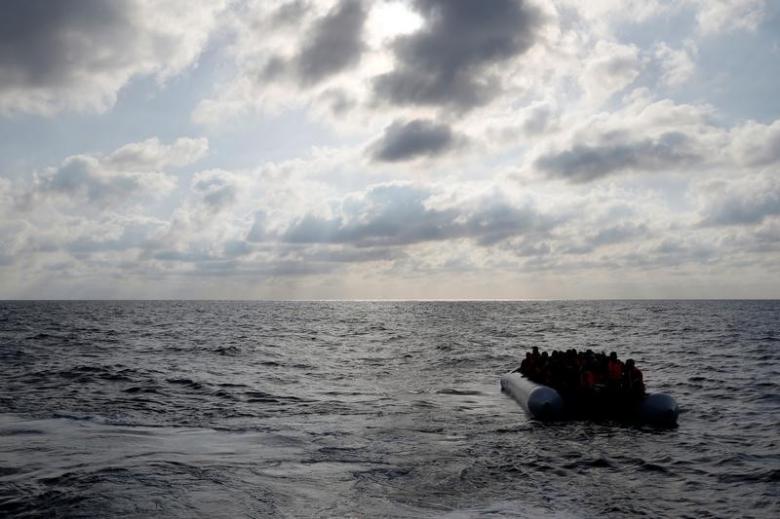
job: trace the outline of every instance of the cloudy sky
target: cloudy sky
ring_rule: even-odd
[[[522,298],[779,297],[780,283],[780,3],[769,0],[217,0],[198,2],[188,0],[4,0],[0,6],[0,298]]]

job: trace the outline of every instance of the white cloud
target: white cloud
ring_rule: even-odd
[[[646,21],[667,12],[674,7],[671,2],[666,2],[662,0],[592,0],[584,3],[578,0],[558,0],[557,3],[566,8],[574,10],[591,24],[595,24],[598,29],[605,29],[604,25],[614,24],[626,21],[637,23]]]
[[[612,95],[621,91],[632,83],[639,75],[642,67],[638,47],[631,45],[627,45],[601,40],[595,46],[586,61],[582,81],[582,85],[590,101],[597,105],[608,99]]]
[[[694,44],[690,41],[685,47],[678,49],[673,49],[665,43],[661,42],[656,46],[654,55],[659,60],[661,71],[661,81],[668,86],[674,87],[678,87],[686,83],[694,74],[696,70],[696,66],[693,57],[695,57],[697,50]]]
[[[724,31],[743,30],[754,30],[765,19],[767,0],[684,0],[676,2],[661,0],[593,0],[586,2],[575,0],[556,0],[556,3],[566,8],[575,10],[598,33],[604,35],[613,34],[615,28],[627,23],[632,24],[644,24],[656,21],[663,16],[671,16],[689,9],[693,11],[699,31],[707,36]]]
[[[705,34],[715,34],[723,31],[740,30],[755,30],[764,18],[766,7],[766,0],[690,0],[698,7],[697,20],[700,30]]]
[[[65,198],[69,203],[79,204],[85,201],[100,207],[124,203],[145,195],[156,197],[169,193],[176,185],[176,178],[164,170],[186,165],[198,160],[207,153],[208,145],[206,139],[181,138],[170,145],[161,144],[156,137],[142,142],[129,144],[108,155],[77,155],[66,158],[59,167],[48,169],[38,175],[32,196],[47,197],[58,195]]]
[[[762,124],[751,121],[733,129],[731,147],[737,161],[741,164],[753,167],[771,166],[780,162],[780,118],[769,125]]]
[[[125,145],[105,157],[104,163],[114,168],[123,169],[137,169],[141,168],[158,169],[183,166],[193,163],[205,156],[208,151],[208,140],[204,138],[179,138],[170,145],[162,144],[158,138],[151,138],[144,141]]]

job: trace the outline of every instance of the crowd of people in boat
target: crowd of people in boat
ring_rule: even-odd
[[[583,352],[572,349],[561,351],[556,350],[549,354],[545,351],[540,353],[538,347],[533,347],[532,351],[527,353],[519,368],[515,370],[534,382],[554,388],[565,398],[576,396],[591,397],[596,396],[622,400],[632,400],[641,398],[646,394],[641,371],[637,368],[633,359],[627,359],[624,364],[613,351],[608,357],[604,352],[596,353],[589,349]]]

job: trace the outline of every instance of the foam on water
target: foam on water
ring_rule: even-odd
[[[520,517],[693,517],[710,516],[777,517],[778,511],[780,388],[780,303],[776,302],[615,302],[353,303],[234,303],[230,302],[0,303],[0,515],[83,517]],[[674,394],[682,409],[678,428],[668,431],[586,422],[547,425],[530,421],[515,402],[498,392],[497,376],[515,366],[524,351],[534,345],[544,349],[591,348],[636,358],[650,389]]]

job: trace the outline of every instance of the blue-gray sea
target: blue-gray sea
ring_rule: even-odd
[[[0,517],[175,517],[179,518],[302,517],[548,517],[571,518],[622,517],[780,517],[780,301],[574,301],[564,302],[0,302]],[[530,420],[515,402],[498,391],[498,376],[514,367],[532,345],[543,349],[592,348],[636,359],[649,390],[673,394],[682,409],[677,429],[666,430],[584,421],[548,425]]]

